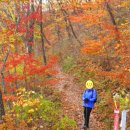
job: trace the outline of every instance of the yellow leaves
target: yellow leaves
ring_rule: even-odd
[[[124,99],[126,104],[130,103],[129,102],[129,98],[128,97],[124,97],[126,98]]]
[[[122,1],[120,5],[118,6],[124,7],[128,7],[128,6],[130,3],[130,1]]]
[[[7,39],[6,33],[8,30],[4,28],[2,30],[1,28],[0,35],[1,40],[0,38],[0,44],[4,44],[6,41],[6,37]]]
[[[23,94],[24,93],[26,93],[26,89],[23,87],[20,88],[16,90],[16,95],[19,96]]]
[[[22,75],[24,70],[24,65],[22,64],[20,64],[16,66],[16,73],[17,73],[21,75]]]
[[[14,44],[17,40],[18,38],[19,40],[19,34],[14,34],[13,29],[11,30],[9,30],[5,28],[3,28],[0,33],[1,41],[0,39],[0,44],[4,44],[5,43],[10,44]],[[15,48],[13,47],[15,46],[11,45],[12,50]]]
[[[15,23],[15,15],[13,9],[13,8],[8,6],[8,11],[11,16],[12,19]]]
[[[130,100],[129,97],[130,95],[129,94],[125,94],[127,93],[123,90],[122,89],[119,93],[115,93],[115,95],[113,97],[114,102],[117,109],[117,104],[118,102],[118,106],[121,110],[123,110],[127,108],[129,108],[129,104]],[[119,106],[120,106],[121,107],[119,107]]]
[[[105,0],[96,0],[96,2],[101,3],[105,2]]]
[[[40,100],[38,99],[34,99],[36,100],[31,100],[27,101],[28,106],[33,107],[33,106],[37,106],[40,102]]]
[[[10,1],[10,0],[0,0],[0,2],[9,3]],[[29,2],[29,0],[19,0],[19,1],[27,3],[25,2]],[[11,0],[12,1],[10,2],[15,2],[16,1],[17,3],[17,0]]]
[[[11,42],[9,43],[14,43],[15,41],[16,40],[14,35],[11,35],[8,40]]]
[[[15,46],[12,44],[10,44],[10,49],[13,53],[15,50]]]
[[[64,20],[64,17],[60,17],[55,19],[55,23],[59,23],[62,24]],[[52,25],[54,26],[54,24]],[[54,28],[55,27],[53,27],[53,28]]]
[[[0,0],[0,2],[9,2],[11,0]]]
[[[29,113],[33,113],[34,111],[34,109],[31,109],[27,112]]]
[[[40,101],[43,97],[42,96],[39,98],[34,99],[30,98],[27,100],[25,99],[26,95],[27,97],[31,97],[31,96],[36,94],[35,91],[31,91],[27,92],[25,88],[20,88],[15,92],[17,92],[18,100],[19,101],[12,103],[15,105],[22,105],[24,107],[28,106],[32,108],[32,107],[37,108],[38,105],[39,107]]]
[[[23,106],[24,107],[28,106],[28,104],[26,103],[24,103]]]
[[[29,123],[30,123],[34,120],[31,118],[30,118],[26,121]]]
[[[21,0],[21,2],[29,3],[28,2],[30,1],[28,0]]]
[[[19,92],[25,92],[27,90],[24,88],[20,88],[16,91]]]

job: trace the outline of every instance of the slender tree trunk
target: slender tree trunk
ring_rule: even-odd
[[[43,34],[43,28],[42,15],[42,0],[40,0],[40,18],[41,16],[40,20],[41,18],[40,25],[40,33],[41,37],[42,49],[43,55],[43,59],[45,66],[47,63],[46,55],[45,48],[45,44]]]
[[[0,89],[0,120],[2,120],[2,116],[5,115],[4,105],[3,102],[2,95],[2,91]]]
[[[14,12],[18,15],[15,16],[15,21],[16,27],[15,31],[16,35],[18,32],[18,28],[20,20],[20,11],[16,2],[15,1],[14,7],[15,5],[15,11],[17,12]],[[15,52],[18,53],[18,47],[17,40],[16,38],[15,48]],[[16,79],[15,84],[16,88],[18,88],[18,84]],[[14,69],[14,72],[16,75],[17,71],[16,66]]]
[[[120,37],[118,28],[116,23],[115,18],[112,12],[112,10],[108,2],[106,0],[105,2],[106,8],[110,16],[111,21],[114,26],[116,38],[116,40],[119,44],[120,42]]]
[[[80,40],[79,40],[75,32],[71,22],[68,17],[68,15],[66,11],[66,9],[65,11],[62,7],[62,4],[60,0],[57,0],[58,3],[61,9],[62,14],[63,12],[64,19],[67,25],[67,31],[69,34],[70,35],[69,29],[68,28],[68,24],[69,26],[71,31],[74,37],[81,46],[82,44]]]
[[[27,43],[28,49],[28,53],[31,54],[32,52],[32,45],[34,41],[34,26],[35,20],[33,19],[31,19],[29,23],[29,27],[28,40],[28,45]],[[31,0],[31,7],[30,11],[31,9],[30,14],[34,12],[34,0]]]
[[[10,52],[10,48],[9,48],[3,61],[2,67],[0,73],[1,73],[1,77],[2,87],[5,94],[6,92],[5,83],[4,76],[4,72],[5,64],[8,58]],[[3,102],[2,96],[2,92],[0,89],[0,120],[1,120],[3,115],[5,115],[5,112]]]
[[[26,35],[24,41],[25,39],[25,47],[27,48],[27,52],[30,54],[32,54],[32,46],[34,39],[34,26],[35,20],[33,19],[29,19],[29,22],[26,23]],[[32,13],[34,12],[34,0],[31,0],[31,3],[28,3],[28,9],[26,13],[26,17],[27,17]]]

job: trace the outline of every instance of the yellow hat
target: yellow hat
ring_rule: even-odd
[[[90,80],[89,79],[86,83],[86,88],[88,89],[92,89],[93,87],[93,82]]]

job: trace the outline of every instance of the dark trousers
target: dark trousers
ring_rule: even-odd
[[[90,114],[92,110],[92,108],[86,107],[84,107],[84,125],[88,127],[89,127],[89,122]]]

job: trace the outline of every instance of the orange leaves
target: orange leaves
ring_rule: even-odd
[[[85,45],[86,44],[84,48],[81,49],[81,52],[84,53],[91,54],[95,54],[99,53],[102,49],[102,45],[101,42],[100,42],[96,40],[90,40],[86,41]]]
[[[87,3],[82,3],[81,8],[85,10],[92,9],[97,9],[99,6],[100,5],[95,2],[87,2],[89,3],[85,2]]]
[[[122,73],[117,72],[119,73],[115,72],[110,72],[102,71],[100,72],[101,71],[97,72],[97,75],[100,76],[105,76],[113,78],[118,78],[123,76]]]
[[[84,20],[86,24],[87,27],[88,25],[91,26],[96,25],[101,22],[101,19],[99,18],[101,18],[103,14],[87,14],[86,16],[85,14]]]
[[[73,22],[81,22],[82,21],[84,17],[81,15],[76,16],[72,15],[74,16],[69,16],[69,19]]]
[[[107,30],[115,30],[115,26],[109,23],[102,23],[102,27]]]
[[[117,46],[116,44],[114,48],[116,49],[116,50],[120,48],[121,46],[121,44],[117,44]]]
[[[84,21],[84,23],[87,22],[85,23],[89,22],[92,23],[90,22],[95,22],[95,25],[97,20],[98,22],[100,19],[103,15],[103,14],[98,13],[100,14],[81,14],[69,16],[70,20],[73,22],[77,22]]]
[[[97,13],[99,12],[95,13],[92,14],[92,13],[85,14],[81,14],[69,16],[69,19],[73,22],[78,22],[76,23],[80,22],[84,23],[87,27],[88,26],[98,25],[96,24],[101,23],[101,19],[104,15],[104,13],[99,13],[101,12]]]
[[[130,81],[129,83],[128,78],[130,78],[130,76],[129,72],[125,72],[123,69],[122,71],[118,70],[120,72],[114,71],[116,72],[112,71],[114,72],[99,71],[97,73],[98,76],[103,76],[108,77],[112,79],[117,79],[123,82],[123,83],[130,84]]]
[[[87,25],[89,24],[94,25],[98,23],[100,23],[102,17],[106,15],[106,13],[101,7],[102,5],[97,2],[88,2],[86,3],[82,3],[80,6],[80,7],[83,11],[83,12],[79,14],[79,13],[75,15],[69,16],[70,20],[73,22],[82,22],[86,24]]]
[[[65,4],[61,7],[65,10],[75,9],[73,8],[75,7],[71,4],[67,5]]]

